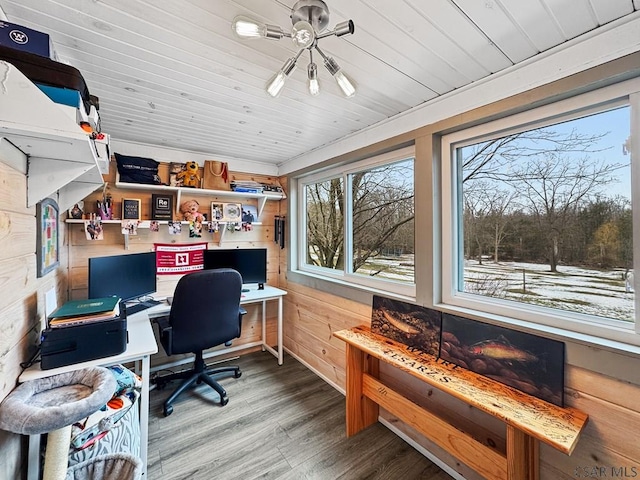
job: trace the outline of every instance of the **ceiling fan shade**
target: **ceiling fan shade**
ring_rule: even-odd
[[[291,19],[293,27],[290,33],[285,32],[281,27],[262,23],[243,15],[239,15],[233,20],[232,27],[237,36],[244,39],[253,38],[260,38],[279,39],[285,36],[291,38],[295,47],[300,49],[295,57],[289,58],[282,67],[266,84],[266,91],[273,97],[279,96],[287,79],[296,67],[296,62],[304,50],[310,50],[310,62],[307,68],[308,85],[309,93],[313,96],[318,95],[320,91],[317,68],[311,55],[312,50],[316,49],[323,57],[325,66],[335,79],[343,94],[347,97],[352,97],[356,91],[355,84],[342,70],[333,58],[326,56],[318,47],[318,41],[325,37],[333,35],[340,37],[349,34],[353,34],[355,30],[354,22],[350,20],[338,23],[333,30],[325,31],[329,22],[329,11],[325,2],[321,0],[299,0],[291,9]]]

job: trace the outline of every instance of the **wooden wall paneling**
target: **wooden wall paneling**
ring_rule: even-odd
[[[39,336],[39,332],[32,319],[36,318],[37,306],[37,293],[33,292],[11,306],[0,310],[0,317],[2,321],[0,325],[0,334],[3,338],[0,353],[0,402],[17,386],[17,379],[22,371],[20,363],[28,359],[35,351],[36,342]]]
[[[23,299],[32,294],[36,288],[36,261],[35,252],[30,255],[12,258],[0,261],[0,292],[4,292],[0,296],[0,312],[10,305]]]
[[[568,365],[565,368],[565,384],[575,391],[582,392],[587,392],[592,396],[622,407],[628,408],[636,411],[640,411],[640,404],[638,398],[640,398],[640,386],[629,382],[620,380],[604,375],[599,374],[576,366]],[[626,356],[620,355],[620,361],[621,365],[625,360]]]
[[[0,260],[13,258],[26,255],[35,254],[36,239],[35,218],[34,214],[10,212],[11,211],[0,210],[0,243],[3,247],[0,250]],[[62,241],[60,246],[62,249]]]
[[[622,407],[586,393],[567,388],[566,403],[588,413],[589,421],[579,443],[570,457],[560,455],[552,449],[541,448],[541,463],[546,464],[570,477],[575,478],[574,473],[575,468],[602,466],[608,469],[608,474],[612,476],[611,468],[638,466],[638,459],[640,459],[640,444],[632,439],[640,426],[640,405],[636,402],[633,408]],[[640,387],[636,387],[630,399],[638,398],[640,394]],[[597,382],[597,376],[591,372],[584,378],[590,377]],[[606,385],[607,380],[604,376],[600,376]],[[616,395],[614,390],[610,395]]]
[[[25,214],[35,217],[36,210],[35,206],[31,207],[27,207],[27,189],[25,177],[22,173],[12,168],[0,161],[0,210],[5,212]]]
[[[450,424],[458,427],[474,437],[478,441],[502,452],[506,452],[506,433],[504,423],[496,418],[470,406],[466,403],[436,389],[412,376],[396,368],[391,367],[382,363],[380,370],[380,380],[394,390],[403,392],[403,396],[415,403],[426,408]]]

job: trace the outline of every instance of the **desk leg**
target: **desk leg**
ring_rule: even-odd
[[[266,301],[262,301],[262,310],[261,314],[262,314],[261,320],[262,336],[261,335],[262,341],[262,351],[264,352],[266,349],[267,343],[266,322]]]
[[[507,456],[507,478],[510,480],[538,480],[539,476],[539,445],[538,441],[525,433],[507,424],[506,454]]]
[[[142,385],[142,389],[140,399],[140,433],[141,437],[140,442],[140,456],[143,463],[143,478],[146,478],[147,469],[148,447],[148,434],[149,412],[149,395],[150,373],[150,355],[145,355],[142,359],[142,367],[141,374],[143,380]]]
[[[283,298],[281,295],[278,299],[278,307],[277,328],[277,332],[278,364],[281,365],[283,364]]]
[[[376,422],[379,414],[379,408],[377,404],[363,395],[363,375],[366,371],[376,378],[378,377],[379,361],[374,358],[369,356],[364,352],[347,343],[346,348],[346,433],[348,438]]]

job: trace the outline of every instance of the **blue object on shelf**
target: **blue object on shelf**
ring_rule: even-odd
[[[49,86],[47,85],[36,83],[36,86],[52,100],[56,103],[70,106],[78,109],[82,100],[80,92],[76,90],[66,88]]]

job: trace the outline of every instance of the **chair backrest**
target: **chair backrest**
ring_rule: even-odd
[[[184,275],[179,281],[174,292],[169,321],[172,328],[173,343],[172,348],[173,353],[185,353],[194,352],[220,345],[240,336],[241,327],[240,304],[242,285],[242,276],[235,270],[227,268],[198,271]]]

